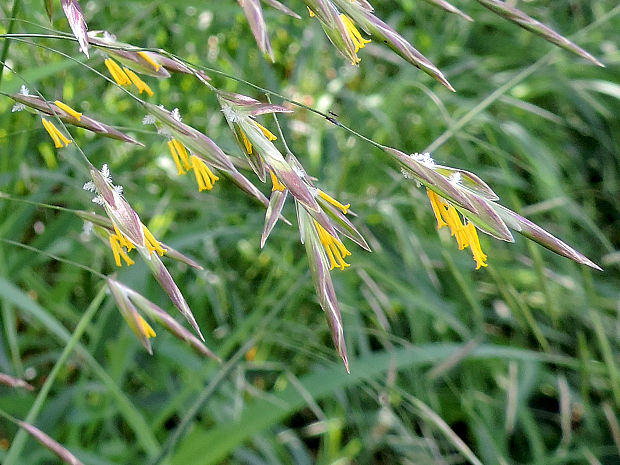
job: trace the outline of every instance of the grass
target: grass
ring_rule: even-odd
[[[321,112],[334,112],[339,122],[374,141],[408,152],[431,150],[437,162],[475,172],[497,192],[506,206],[521,212],[602,265],[604,272],[590,271],[519,237],[514,245],[481,237],[490,267],[475,272],[472,258],[436,227],[426,196],[374,146],[306,109],[278,118],[289,146],[323,189],[350,203],[358,216],[353,220],[374,250],[370,255],[349,243],[351,268],[332,274],[342,310],[351,364],[349,376],[339,360],[312,285],[306,257],[295,227],[278,224],[263,250],[258,247],[265,212],[225,179],[208,193],[198,193],[189,178],[176,176],[164,139],[142,123],[143,111],[128,96],[80,64],[106,74],[101,56],[85,60],[72,41],[29,38],[2,42],[12,72],[3,71],[0,92],[16,92],[24,80],[51,100],[58,98],[142,140],[143,149],[71,129],[72,145],[56,152],[36,115],[11,112],[12,100],[0,96],[0,191],[12,198],[0,197],[0,372],[27,379],[36,389],[30,392],[0,387],[0,410],[31,422],[75,453],[87,465],[136,464],[376,464],[380,463],[612,465],[620,460],[619,320],[620,136],[620,9],[613,0],[520,2],[518,7],[567,36],[607,64],[596,67],[499,18],[476,2],[454,2],[476,20],[471,23],[420,1],[373,2],[378,15],[399,30],[445,73],[457,92],[453,93],[374,43],[360,51],[361,67],[351,68],[330,45],[315,19],[294,20],[265,7],[276,64],[263,60],[237,3],[138,1],[123,2],[82,2],[91,30],[110,29],[125,43],[164,48],[190,61],[239,78],[208,71],[215,86],[265,100],[263,93],[241,81],[280,93]],[[118,273],[116,278],[176,315],[144,264],[116,269],[108,246],[82,233],[82,221],[72,213],[43,206],[96,209],[82,187],[88,176],[77,145],[97,168],[106,162],[128,199],[157,237],[196,260],[204,271],[166,261],[212,348],[224,363],[204,359],[158,326],[150,357],[126,325],[97,273]],[[151,102],[180,109],[184,121],[207,134],[228,153],[239,153],[212,94],[189,75],[148,81],[156,93]],[[0,426],[0,463],[51,464],[52,454],[3,419]],[[41,27],[70,31],[60,11],[51,26],[39,1],[22,0],[17,22],[0,21],[1,32],[50,33]],[[0,19],[10,16],[14,3],[0,6]],[[286,3],[302,14],[303,2]],[[291,220],[295,213],[289,204],[283,213]],[[260,123],[275,127],[268,115]]]

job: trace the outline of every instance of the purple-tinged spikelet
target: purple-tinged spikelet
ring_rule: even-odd
[[[89,58],[89,44],[87,32],[88,28],[81,8],[77,0],[61,0],[61,4],[70,26],[80,45],[80,50]]]

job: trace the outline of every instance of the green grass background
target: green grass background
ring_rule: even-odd
[[[225,362],[205,361],[159,326],[150,357],[127,327],[97,276],[49,254],[107,273],[118,272],[118,279],[175,313],[143,264],[116,270],[108,247],[82,234],[82,223],[74,215],[0,198],[0,371],[27,378],[37,389],[31,393],[0,387],[0,409],[31,421],[73,451],[87,465],[136,464],[574,464],[620,464],[620,161],[620,8],[615,0],[517,1],[519,7],[573,39],[608,65],[600,69],[497,17],[471,0],[454,2],[476,19],[472,24],[419,0],[375,1],[376,12],[441,68],[458,92],[453,94],[376,43],[360,52],[361,67],[352,67],[339,57],[300,1],[286,2],[304,16],[300,22],[264,7],[277,62],[272,65],[261,56],[236,1],[82,1],[90,29],[107,29],[134,46],[161,47],[186,59],[281,93],[317,109],[336,113],[341,122],[378,142],[412,153],[431,149],[437,162],[476,172],[495,189],[504,204],[532,219],[600,264],[602,273],[579,266],[519,237],[514,245],[482,237],[489,267],[476,272],[469,252],[458,252],[455,241],[438,232],[424,192],[402,176],[380,151],[305,109],[280,119],[288,144],[323,189],[352,204],[358,225],[375,252],[369,254],[351,245],[350,269],[333,273],[352,362],[349,376],[338,358],[316,298],[296,228],[279,223],[263,251],[258,247],[264,211],[224,180],[208,193],[198,193],[191,178],[176,176],[163,139],[141,123],[143,112],[126,94],[54,49],[84,62],[74,42],[43,39],[7,42],[7,63],[49,100],[57,99],[138,137],[147,147],[137,148],[71,128],[71,135],[96,167],[107,162],[130,203],[157,237],[197,260],[206,269],[200,272],[166,261],[194,312],[209,345]],[[79,209],[97,209],[81,188],[88,175],[74,145],[56,152],[38,118],[26,112],[11,113],[12,100],[0,98],[0,191],[16,198]],[[151,102],[179,108],[186,122],[206,133],[228,152],[239,154],[212,94],[192,77],[174,76],[168,80],[145,79],[156,93]],[[10,465],[54,463],[51,454],[2,418],[0,434],[13,448],[0,451],[0,462]],[[13,32],[45,32],[41,27],[69,31],[59,5],[51,27],[41,1],[23,0],[17,18],[34,23],[13,22]],[[210,72],[215,86],[265,99],[259,90]],[[16,92],[23,82],[5,69],[0,91]],[[105,73],[102,56],[95,55],[87,64]],[[10,17],[12,2],[2,2],[0,17]],[[27,244],[43,252],[25,250],[5,240]],[[273,119],[263,116],[262,124],[274,128]],[[0,27],[5,33],[12,22],[2,20]],[[253,361],[244,356],[255,347]],[[292,204],[284,212],[294,218]]]

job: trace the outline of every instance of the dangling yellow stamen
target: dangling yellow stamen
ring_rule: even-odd
[[[128,252],[129,251],[130,251],[135,248],[135,247],[131,241],[114,225],[114,230],[117,237],[121,246],[126,248]]]
[[[193,154],[190,158],[196,181],[199,187],[199,191],[207,190],[211,190],[215,182],[220,179],[210,170],[210,168],[198,157]]]
[[[270,174],[272,182],[272,192],[275,191],[284,191],[286,188],[278,179],[276,175],[271,171],[270,170]]]
[[[189,156],[187,151],[183,145],[176,139],[172,139],[167,143],[171,154],[178,170],[178,174],[182,175],[186,174],[185,170],[190,170],[191,166],[189,162]]]
[[[104,62],[108,70],[117,84],[120,86],[127,86],[131,85],[131,81],[127,75],[123,71],[119,65],[113,60],[108,57]]]
[[[167,144],[168,146],[174,162],[178,170],[178,175],[183,175],[187,173],[184,171],[179,159],[179,156],[177,152],[174,144],[173,141],[168,141]]]
[[[82,113],[76,111],[64,103],[58,100],[57,100],[53,103],[57,106],[73,117],[79,121],[81,120],[82,114]]]
[[[138,89],[140,94],[144,91],[151,97],[155,94],[153,92],[151,89],[145,82],[140,79],[141,78],[128,68],[124,66],[123,70],[133,83]]]
[[[152,328],[141,315],[137,315],[137,322],[141,332],[147,339],[149,338],[156,337],[156,334]]]
[[[160,71],[161,65],[154,60],[153,59],[149,54],[143,51],[138,52],[138,56],[139,55],[152,66],[153,66],[156,72]]]
[[[345,214],[347,214],[349,207],[350,209],[350,204],[348,204],[344,205],[332,197],[325,193],[319,189],[318,190],[318,195],[332,205],[339,209]]]
[[[309,14],[310,17],[315,17],[315,13],[308,7],[307,7]]]
[[[156,239],[146,226],[142,225],[146,245],[150,252],[155,252],[162,256],[166,253],[166,249],[162,247],[160,242]]]
[[[445,202],[434,192],[427,188],[427,193],[438,224],[438,229],[444,226],[448,226],[451,231],[451,235],[455,236],[460,251],[470,246],[474,259],[477,264],[476,269],[487,266],[486,261],[487,257],[482,251],[480,245],[476,229],[473,223],[468,221],[463,225],[461,218],[455,207],[450,205]]]
[[[186,170],[190,170],[191,169],[191,165],[189,161],[189,155],[186,149],[182,143],[176,139],[173,139],[172,142],[180,158],[182,163]]]
[[[367,44],[372,41],[368,39],[364,39],[359,31],[356,27],[352,20],[347,16],[345,14],[341,14],[340,17],[345,28],[347,32],[355,47],[355,53],[356,53]],[[358,57],[357,59],[358,63],[360,60]]]
[[[447,225],[442,218],[442,214],[441,213],[444,207],[438,195],[433,191],[427,188],[427,194],[429,198],[433,212],[436,218],[437,222],[437,228],[439,229]]]
[[[115,262],[118,267],[122,266],[121,258],[125,261],[127,266],[131,266],[135,263],[127,254],[123,248],[123,244],[124,238],[122,235],[110,234],[109,239],[111,248],[113,252]]]
[[[448,225],[451,231],[451,235],[455,237],[458,244],[459,250],[463,250],[465,248],[469,245],[460,216],[456,210],[453,206],[446,206],[446,208],[444,211],[444,218]]]
[[[72,141],[64,136],[54,125],[53,123],[42,117],[42,123],[44,127],[52,139],[54,143],[56,148],[60,148],[68,146]]]
[[[243,132],[243,131],[240,130],[239,132],[240,132],[244,146],[245,146],[247,154],[252,154],[252,145]]]
[[[318,233],[320,241],[326,252],[330,262],[330,269],[333,269],[337,267],[343,270],[350,265],[344,261],[344,257],[351,255],[342,242],[337,238],[328,233],[315,219],[314,223]]]
[[[477,232],[475,227],[473,223],[468,222],[464,229],[468,237],[470,246],[474,259],[477,263],[476,270],[480,269],[482,267],[487,267],[486,261],[487,257],[481,249]]]
[[[270,141],[273,141],[277,139],[277,137],[266,128],[257,122],[255,120],[254,122],[256,125]]]

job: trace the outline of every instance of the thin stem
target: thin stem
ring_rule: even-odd
[[[45,256],[57,261],[75,266],[91,273],[103,279],[107,279],[105,275],[87,266],[58,256],[44,251],[40,249],[19,242],[4,238],[0,238],[0,242],[16,246]]]
[[[293,155],[286,141],[281,127],[279,121],[277,117],[277,113],[273,111],[272,115],[274,119],[276,127],[277,130],[280,137],[280,139],[284,147],[287,154]],[[266,94],[267,102],[271,103],[270,95]]]
[[[254,336],[247,341],[233,356],[230,360],[227,361],[212,379],[185,414],[181,422],[163,445],[159,454],[155,459],[151,461],[151,465],[158,465],[174,447],[179,440],[184,434],[191,422],[218,387],[243,357],[246,352],[257,342],[259,336]]]
[[[289,302],[292,297],[296,295],[304,284],[304,280],[298,280],[295,284],[290,287],[282,299],[278,299],[277,302],[265,316],[260,321],[258,328],[254,330],[254,335],[247,340],[235,353],[205,388],[200,395],[194,402],[172,434],[163,445],[160,453],[155,459],[150,462],[150,465],[159,465],[174,448],[185,432],[194,418],[200,411],[211,396],[217,387],[237,364],[244,354],[261,339],[274,318],[283,310],[285,302]]]
[[[55,205],[43,203],[26,199],[18,198],[12,196],[1,191],[0,192],[0,200],[8,200],[27,204],[43,208],[66,212],[74,214],[79,214],[80,210],[71,209]]]
[[[493,92],[472,109],[428,146],[423,152],[432,152],[437,149],[452,137],[476,116],[493,103],[509,90],[549,62],[560,49],[555,48],[531,65],[522,71],[518,73],[511,79]],[[595,21],[569,37],[574,38],[606,22],[615,16],[620,13],[620,5],[611,10],[596,21]]]
[[[13,423],[18,424],[19,420],[6,412],[4,410],[0,409],[0,417],[2,417]]]
[[[167,51],[161,49],[144,47],[133,47],[129,48],[105,44],[97,44],[97,47],[106,49],[117,50],[142,51],[148,51],[159,53],[184,65],[193,70],[200,70],[217,74],[227,79],[235,80],[267,95],[271,95],[299,107],[318,115],[335,125],[347,131],[357,137],[382,150],[386,147],[380,144],[347,126],[328,113],[324,113],[318,110],[293,99],[287,97],[277,92],[261,87],[246,80],[224,72],[217,69],[199,65],[183,59]],[[70,37],[59,35],[27,33],[18,33],[16,34],[0,34],[0,38],[19,40],[24,43],[37,46],[50,51],[54,52],[79,63],[115,85],[118,85],[108,78],[84,63],[68,55],[46,46],[24,40],[26,38],[40,38],[77,41],[74,37]],[[213,91],[217,90],[214,86],[204,79],[200,77],[197,73],[193,73],[200,81]],[[143,101],[125,89],[119,86],[124,91],[138,102],[143,103]]]
[[[106,286],[102,286],[98,293],[88,307],[79,321],[71,337],[65,346],[62,353],[47,377],[45,382],[38,394],[24,421],[31,424],[35,422],[61,369],[81,338],[95,313],[99,308],[103,299],[105,296]],[[16,464],[27,438],[27,434],[24,430],[20,430],[17,434],[6,456],[4,464],[9,465]]]
[[[0,86],[2,81],[4,68],[4,63],[7,57],[11,41],[9,39],[4,43],[0,57]],[[11,12],[9,17],[14,18],[18,14],[19,8],[21,4],[21,0],[14,0]],[[10,23],[6,33],[11,34],[14,26],[16,22],[10,22]]]

